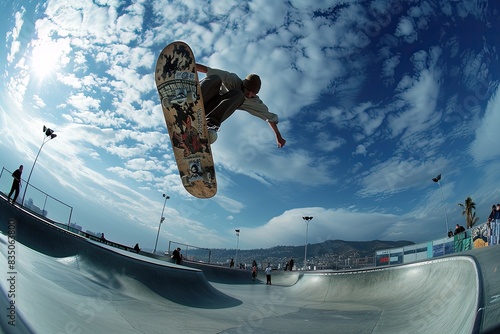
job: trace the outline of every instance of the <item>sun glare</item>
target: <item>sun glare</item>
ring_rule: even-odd
[[[53,43],[48,43],[46,44],[40,44],[36,45],[33,49],[32,60],[31,62],[32,70],[37,77],[41,79],[52,74],[57,69],[58,65],[58,58],[59,51]]]

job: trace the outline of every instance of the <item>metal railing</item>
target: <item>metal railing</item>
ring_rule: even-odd
[[[24,200],[24,208],[36,214],[56,222],[67,224],[69,230],[73,209],[72,207],[32,185],[27,183],[26,180],[22,179],[22,187],[29,187],[29,189],[26,188],[27,198],[23,199],[22,195],[24,192],[21,188],[16,203],[21,207]],[[12,172],[3,167],[0,173],[0,192],[6,196],[7,196],[11,188],[13,179],[12,176]]]
[[[500,240],[500,221],[493,221],[476,225],[469,229],[453,236],[430,241],[413,245],[397,248],[375,251],[376,267],[388,265],[408,263],[420,260],[429,259],[450,254],[454,254],[473,249],[497,245]]]
[[[164,255],[171,255],[173,250],[180,246],[183,258],[188,260],[207,263],[211,263],[212,250],[205,248],[177,242],[173,241],[169,241],[167,253]]]

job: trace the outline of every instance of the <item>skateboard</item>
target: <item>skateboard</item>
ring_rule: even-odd
[[[177,41],[166,46],[161,52],[156,63],[155,74],[156,83],[166,124],[183,186],[192,195],[199,198],[211,198],[217,193],[217,185],[213,158],[210,145],[200,85],[197,72],[195,59],[191,49],[185,42]]]

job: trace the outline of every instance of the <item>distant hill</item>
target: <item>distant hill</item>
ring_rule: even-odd
[[[313,264],[321,264],[326,267],[349,258],[353,259],[358,258],[374,257],[376,251],[385,249],[396,248],[414,244],[414,242],[404,240],[402,241],[383,241],[379,240],[367,241],[356,241],[328,240],[324,242],[313,244],[308,244],[307,251],[307,260]],[[250,264],[254,259],[260,263],[265,263],[270,262],[276,266],[284,263],[292,257],[296,263],[302,263],[304,260],[304,245],[299,246],[278,246],[264,249],[238,250],[237,262],[240,263]],[[215,263],[226,264],[232,258],[236,258],[236,249],[210,249],[210,263]],[[206,261],[208,249],[193,249],[189,248],[188,253],[188,257]]]
[[[333,240],[329,240],[324,242],[316,244],[308,244],[308,254],[319,256],[330,253],[357,253],[361,256],[374,256],[375,251],[392,248],[396,248],[414,244],[414,242],[408,241],[382,241],[378,240],[368,241],[353,241]],[[301,248],[304,249],[304,246],[300,246]]]

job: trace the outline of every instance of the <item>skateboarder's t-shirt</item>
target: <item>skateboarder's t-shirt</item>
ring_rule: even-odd
[[[277,114],[271,113],[266,105],[262,101],[257,95],[253,98],[245,98],[245,100],[241,106],[237,109],[243,110],[248,112],[254,116],[258,117],[266,121],[274,123],[278,123],[279,119]],[[242,85],[242,80],[234,73],[228,72],[223,70],[215,69],[207,67],[207,75],[217,75],[221,78],[222,82],[221,92],[226,93],[231,90],[241,89]]]

